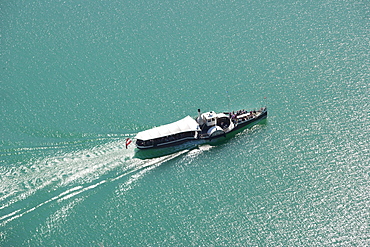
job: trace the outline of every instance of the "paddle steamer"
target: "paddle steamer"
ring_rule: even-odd
[[[204,141],[225,137],[229,134],[241,129],[251,124],[259,121],[267,117],[267,108],[265,107],[260,108],[262,109],[250,111],[241,110],[236,112],[229,112],[217,113],[213,111],[202,113],[198,108],[198,117],[194,118],[188,116],[178,121],[140,132],[135,136],[137,149],[149,149],[166,147],[178,145],[186,142],[199,140]]]

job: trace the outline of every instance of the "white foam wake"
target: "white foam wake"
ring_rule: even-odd
[[[120,187],[121,194],[130,189],[131,189],[134,183],[142,177],[149,171],[168,161],[177,157],[189,151],[190,150],[184,150],[168,155],[156,158],[145,160],[134,158],[135,153],[133,145],[126,150],[124,141],[117,141],[91,149],[69,153],[34,161],[27,165],[17,168],[13,166],[13,171],[5,171],[6,175],[4,181],[0,184],[0,189],[3,193],[0,199],[2,204],[0,208],[5,214],[0,216],[0,225],[4,227],[7,223],[34,211],[39,208],[55,201],[61,202],[73,198],[78,197],[83,193],[93,189],[106,183],[112,182],[124,178],[124,182]],[[33,206],[24,207],[22,202],[27,201],[28,198],[46,191],[52,195],[50,199],[37,203]],[[106,175],[113,170],[117,172],[111,177]]]

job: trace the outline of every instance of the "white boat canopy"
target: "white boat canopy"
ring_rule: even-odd
[[[158,138],[186,132],[195,131],[199,131],[200,129],[198,123],[194,119],[189,116],[186,117],[173,123],[168,124],[157,127],[147,130],[138,133],[135,138],[141,140],[145,141]]]

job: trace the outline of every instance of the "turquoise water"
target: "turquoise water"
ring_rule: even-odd
[[[24,1],[16,0],[0,2],[1,19],[0,114],[0,246],[321,246],[370,246],[369,223],[369,36],[369,6],[367,1],[208,1]],[[269,111],[268,119],[217,145],[204,145],[149,159],[140,159],[132,145],[125,149],[125,139],[134,137],[140,131],[177,120],[187,115],[196,116],[196,109],[220,111],[258,108],[267,104]]]

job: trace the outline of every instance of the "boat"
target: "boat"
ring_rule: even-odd
[[[202,142],[202,143],[227,136],[240,130],[267,117],[267,107],[263,107],[258,110],[254,110],[250,111],[240,110],[236,112],[224,112],[218,113],[211,111],[203,113],[198,108],[198,115],[195,119],[189,116],[172,123],[156,127],[138,133],[135,138],[136,140],[135,144],[138,149],[154,149],[180,145],[189,142]]]

